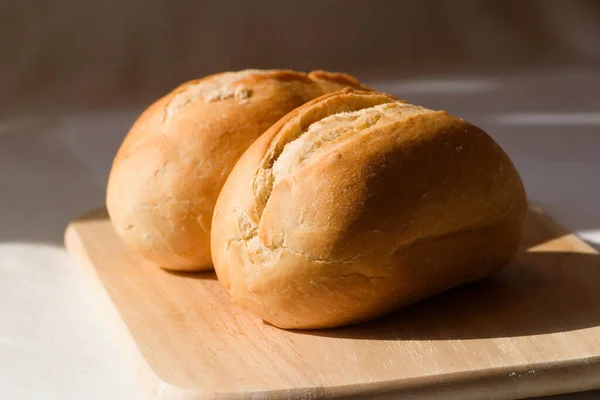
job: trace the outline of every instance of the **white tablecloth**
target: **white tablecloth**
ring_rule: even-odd
[[[90,292],[75,262],[68,257],[62,245],[62,236],[68,220],[80,213],[103,204],[105,182],[112,158],[123,136],[140,110],[106,110],[82,114],[36,115],[0,119],[0,399],[146,399],[128,361],[123,358],[99,301]],[[426,79],[372,82],[372,86],[389,91],[406,100],[433,108],[440,108],[470,120],[487,130],[512,157],[524,180],[530,201],[538,204],[564,226],[574,231],[600,250],[600,95],[600,74],[580,71],[559,73],[432,77]],[[564,397],[575,399],[600,398],[598,392]]]

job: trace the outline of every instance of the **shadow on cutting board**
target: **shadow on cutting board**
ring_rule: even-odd
[[[374,340],[437,340],[511,337],[571,331],[600,325],[600,255],[571,252],[522,252],[514,263],[495,277],[455,289],[408,307],[396,313],[371,322],[338,329],[299,332],[297,333],[333,337]]]
[[[311,335],[372,340],[436,340],[510,337],[571,331],[600,325],[600,256],[582,241],[555,224],[532,206],[528,214],[520,252],[512,264],[492,278],[455,289],[405,308],[396,313],[370,322],[337,329],[306,331],[294,331],[300,335]],[[168,273],[189,280],[216,280],[214,271],[197,273],[173,272]],[[106,220],[106,210],[97,210],[83,217],[88,220]]]
[[[336,329],[308,331],[296,331],[297,333],[333,337],[375,340],[437,340],[509,337],[562,332],[600,326],[600,255],[582,241],[556,224],[532,205],[527,216],[520,250],[513,263],[493,277],[454,289],[407,307],[395,313],[370,322]]]
[[[195,272],[171,271],[163,269],[163,271],[169,274],[177,276],[182,278],[189,279],[212,280],[217,280],[216,272],[212,270],[210,271],[197,271]]]

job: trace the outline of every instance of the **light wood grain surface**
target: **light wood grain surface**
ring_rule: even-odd
[[[194,274],[172,274],[159,269],[127,250],[116,237],[104,211],[93,212],[72,222],[67,230],[65,240],[67,249],[88,272],[90,287],[106,299],[107,309],[114,316],[116,331],[148,391],[162,399],[229,398],[276,398],[301,397],[307,399],[378,395],[395,399],[400,393],[411,398],[480,399],[508,399],[587,390],[600,387],[600,260],[598,253],[574,235],[564,231],[538,212],[533,210],[528,215],[522,250],[513,264],[493,279],[454,290],[370,323],[333,330],[296,332],[277,329],[233,306],[212,273]]]

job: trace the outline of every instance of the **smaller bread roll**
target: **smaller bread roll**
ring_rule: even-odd
[[[184,84],[150,106],[134,124],[115,157],[108,182],[106,203],[111,220],[117,233],[129,247],[165,269],[178,270],[203,270],[212,268],[210,253],[210,233],[213,209],[219,192],[234,164],[248,146],[261,134],[291,110],[321,95],[347,87],[364,88],[355,78],[345,74],[316,71],[308,74],[283,70],[246,70],[216,74]]]
[[[331,327],[368,320],[447,289],[488,276],[506,265],[518,249],[526,207],[526,198],[519,174],[504,151],[483,131],[467,122],[446,113],[404,103],[387,94],[346,90],[320,97],[289,113],[251,145],[235,166],[218,199],[213,220],[212,243],[213,261],[220,281],[235,303],[278,327],[302,329]]]

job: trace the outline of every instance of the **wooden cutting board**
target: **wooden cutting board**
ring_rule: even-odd
[[[107,310],[112,314],[126,351],[130,353],[145,387],[159,399],[239,398],[299,398],[304,399],[378,396],[387,398],[508,399],[587,390],[600,387],[600,257],[593,249],[571,233],[566,232],[534,209],[528,215],[522,249],[514,263],[494,278],[451,291],[370,323],[339,329],[315,331],[283,331],[267,324],[232,305],[213,273],[179,274],[165,272],[127,250],[115,235],[104,211],[93,212],[72,222],[66,232],[66,247],[88,273],[90,283],[107,301]]]

